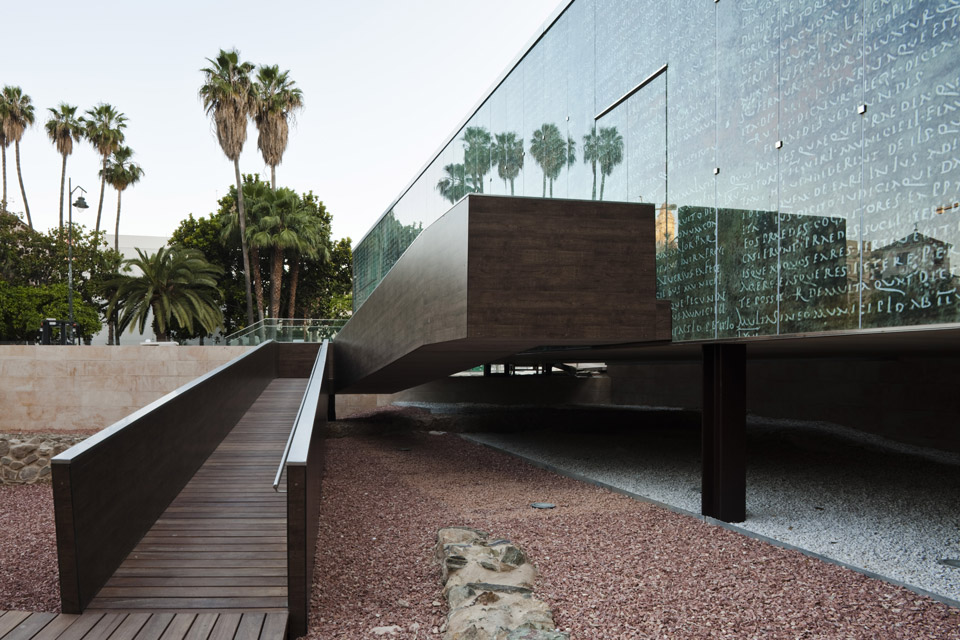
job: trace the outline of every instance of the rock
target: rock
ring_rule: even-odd
[[[507,636],[506,640],[569,640],[569,633],[552,630],[528,629],[516,629]]]
[[[14,458],[19,460],[24,458],[28,455],[32,453],[38,448],[36,444],[26,443],[12,446],[10,449],[10,455]]]
[[[0,456],[6,456],[9,451],[10,447],[9,441],[5,439],[0,439]]]
[[[53,449],[49,446],[41,446],[37,451],[38,455],[41,457],[50,458],[53,454]]]
[[[51,467],[47,466],[40,469],[38,477],[43,478],[51,474]]]
[[[19,477],[21,481],[26,482],[30,482],[38,478],[39,472],[38,468],[32,467],[28,467],[23,469],[20,473]]]
[[[26,465],[32,464],[37,461],[39,457],[36,453],[32,453],[25,457],[22,462]]]
[[[394,635],[402,631],[402,627],[395,625],[386,626],[376,627],[370,630],[372,633],[377,636]]]
[[[526,556],[519,548],[513,545],[509,545],[500,551],[500,560],[504,563],[516,567],[526,563]]]
[[[398,599],[397,601],[397,605],[403,608],[410,608],[411,606],[410,602],[404,599]]]
[[[23,462],[17,461],[13,461],[8,464],[11,470],[15,471],[19,471],[21,469],[25,466]]]
[[[41,467],[46,467],[50,465],[50,463],[49,459],[43,458],[41,458],[41,459],[37,461],[37,466],[43,468]]]
[[[4,466],[8,466],[13,462],[12,458],[8,457],[4,457],[0,458],[0,465]]]
[[[13,481],[17,480],[17,472],[13,470],[8,467],[2,468],[2,479],[5,481]]]

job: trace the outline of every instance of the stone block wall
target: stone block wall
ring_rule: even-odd
[[[84,434],[0,434],[0,484],[31,484],[45,481],[49,482],[51,473],[50,464],[51,458],[88,437]]]
[[[196,378],[248,351],[252,347],[192,346],[32,346],[0,346],[0,433],[47,433],[65,431],[102,429]]]

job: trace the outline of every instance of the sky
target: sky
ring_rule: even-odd
[[[332,237],[359,240],[473,108],[558,7],[560,0],[324,0],[310,2],[192,1],[79,3],[56,0],[39,3],[14,3],[3,9],[4,36],[0,41],[0,85],[19,85],[36,106],[36,124],[25,133],[20,145],[23,179],[35,229],[46,230],[58,224],[61,158],[43,128],[51,108],[64,101],[85,111],[104,101],[127,115],[126,143],[145,172],[143,179],[123,193],[120,234],[168,236],[188,214],[209,215],[234,179],[233,164],[223,155],[197,93],[204,78],[200,70],[221,49],[237,48],[244,60],[257,64],[278,64],[304,92],[305,109],[298,113],[282,163],[277,169],[277,185],[316,193],[333,216]],[[84,141],[68,159],[67,176],[86,190],[90,208],[81,214],[74,208],[75,221],[93,228],[100,189],[100,156]],[[269,178],[269,171],[256,147],[256,129],[251,123],[240,162],[241,171]],[[12,146],[7,151],[8,209],[23,212]],[[107,185],[101,227],[113,232],[117,203],[116,192]]]

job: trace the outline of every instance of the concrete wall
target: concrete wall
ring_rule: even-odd
[[[102,429],[195,378],[246,352],[251,347],[101,346],[0,346],[0,433],[45,432],[81,429]]]

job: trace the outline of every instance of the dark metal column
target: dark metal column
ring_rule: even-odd
[[[702,346],[703,362],[702,446],[702,514],[727,522],[741,522],[745,520],[746,465],[745,452],[746,390],[746,344],[710,344]]]

